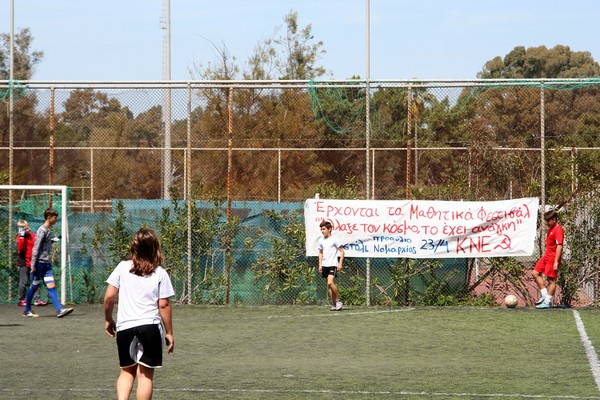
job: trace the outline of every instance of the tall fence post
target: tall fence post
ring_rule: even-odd
[[[228,94],[228,152],[227,171],[228,169],[227,178],[227,220],[226,243],[225,242],[226,249],[225,260],[226,274],[226,295],[225,304],[229,304],[230,300],[230,280],[231,258],[231,214],[232,192],[232,145],[233,123],[233,87],[229,87]]]
[[[95,212],[94,191],[94,149],[90,147],[90,210],[93,214]]]
[[[282,166],[281,153],[281,149],[279,146],[279,141],[278,144],[278,151],[277,149],[278,157],[278,187],[277,202],[280,203],[281,201],[281,192],[282,172]]]
[[[371,153],[370,148],[370,82],[367,78],[366,85],[365,108],[366,118],[365,122],[366,126],[365,136],[366,136],[365,144],[366,150],[365,154],[366,158],[365,168],[366,182],[366,200],[372,199],[371,182],[371,162],[370,157]],[[370,298],[371,266],[370,258],[366,258],[366,289],[365,293],[366,299],[366,305],[370,307]]]
[[[540,159],[541,187],[541,211],[540,224],[539,247],[541,253],[543,240],[542,241],[543,223],[543,214],[546,210],[546,196],[545,187],[546,183],[545,158],[545,103],[544,82],[541,80],[540,91],[540,152],[541,161]]]
[[[407,123],[406,132],[407,136],[406,155],[406,199],[411,199],[411,147],[412,115],[412,89],[409,84],[407,92]]]
[[[366,116],[365,120],[366,126],[365,134],[366,138],[366,199],[372,199],[372,194],[370,184],[370,170],[371,166],[370,161],[370,83],[370,0],[366,0],[366,81],[365,112]],[[370,272],[371,267],[370,258],[366,258],[366,305],[370,306]]]
[[[191,85],[192,84],[188,83],[187,114],[187,134],[186,163],[186,192],[185,192],[187,203],[187,285],[187,303],[192,305],[192,279],[193,275],[192,270],[192,205],[193,201],[191,191],[191,130],[191,100],[192,96]]]
[[[371,160],[372,166],[371,171],[372,176],[371,179],[371,187],[372,185],[371,192],[371,198],[374,199],[376,198],[375,191],[375,179],[376,181],[375,174],[375,159],[376,149],[371,149]]]
[[[9,98],[9,178],[9,185],[14,185],[14,155],[13,151],[14,143],[14,35],[14,1],[11,1],[10,12],[11,18],[9,48],[9,80],[8,84]],[[13,191],[9,190],[8,197],[9,195],[8,204],[9,206],[8,219],[7,249],[11,249],[13,244],[11,240],[12,236],[13,214]],[[12,300],[12,275],[9,275],[8,284],[9,282],[8,295],[8,300]],[[8,264],[9,268],[12,268],[13,262],[12,251],[8,251]]]
[[[578,167],[576,163],[577,151],[576,149],[572,148],[570,149],[571,163],[571,192],[574,193],[578,188]]]
[[[50,102],[49,128],[50,137],[49,140],[49,185],[53,185],[54,169],[54,156],[55,134],[55,90],[53,86],[50,90],[51,95]],[[49,194],[49,207],[53,207],[53,195],[51,191]]]

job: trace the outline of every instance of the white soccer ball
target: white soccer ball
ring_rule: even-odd
[[[517,305],[518,301],[517,297],[511,294],[510,294],[505,297],[504,302],[507,308],[515,308]]]

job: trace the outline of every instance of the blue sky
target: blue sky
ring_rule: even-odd
[[[474,79],[486,61],[496,56],[504,56],[516,46],[569,45],[573,51],[589,51],[596,61],[600,61],[600,43],[597,25],[600,20],[600,0],[370,0],[370,79]],[[29,27],[35,39],[32,48],[44,51],[44,59],[37,67],[33,79],[43,81],[111,81],[160,80],[164,78],[162,16],[164,12],[164,0],[15,0],[15,28]],[[366,76],[366,0],[171,0],[171,67],[173,80],[188,80],[194,65],[218,61],[209,41],[224,46],[243,64],[260,40],[271,37],[276,27],[284,25],[283,18],[291,10],[297,11],[300,27],[311,25],[315,40],[323,40],[326,53],[318,62],[330,72],[327,77],[343,80],[354,75]],[[0,0],[0,32],[10,32],[10,0]]]

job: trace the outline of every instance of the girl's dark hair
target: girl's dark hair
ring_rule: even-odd
[[[133,262],[133,266],[130,271],[132,273],[139,276],[144,276],[152,274],[156,267],[163,263],[163,258],[160,247],[160,242],[153,229],[141,228],[134,236],[130,249],[131,259]]]

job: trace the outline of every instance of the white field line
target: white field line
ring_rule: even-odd
[[[536,395],[500,393],[493,393],[487,394],[483,393],[455,393],[433,392],[392,391],[357,391],[335,390],[283,390],[275,389],[271,390],[251,389],[207,389],[158,389],[162,391],[175,391],[210,392],[243,393],[263,393],[286,394],[322,394],[345,395],[365,395],[365,397],[386,395],[387,396],[410,396],[415,399],[415,396],[436,397],[470,397],[493,398],[501,398],[506,397],[510,398],[539,399],[600,399],[600,397],[594,396],[546,395]]]
[[[374,396],[410,396],[411,398],[428,397],[455,397],[459,398],[463,397],[474,398],[511,398],[534,399],[569,399],[580,400],[589,399],[598,400],[600,397],[594,396],[554,395],[533,395],[513,393],[458,393],[398,391],[357,391],[335,390],[295,390],[273,389],[233,389],[189,388],[158,388],[154,387],[154,392],[175,393],[240,393],[253,394],[251,393],[278,394],[282,395],[289,394],[302,394],[313,395],[317,394],[340,395],[363,395],[367,398]],[[114,393],[115,389],[92,388],[84,389],[59,389],[37,388],[9,389],[0,389],[0,393],[29,393],[33,394],[40,393],[95,393],[110,392]]]
[[[591,371],[597,387],[600,392],[600,367],[596,351],[592,343],[587,334],[582,320],[577,310],[573,310],[573,313],[583,346],[584,346],[588,360],[590,365]]]
[[[290,315],[282,315],[268,316],[267,319],[288,318],[298,318],[321,317],[334,317],[356,315],[360,315],[379,314],[400,312],[411,311],[416,309],[414,308],[405,308],[401,309],[386,310],[376,311],[353,312],[343,311],[332,311],[328,313],[322,314],[312,314]]]

